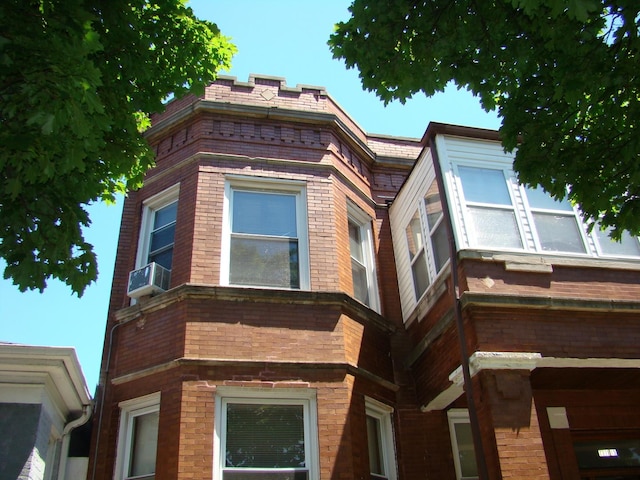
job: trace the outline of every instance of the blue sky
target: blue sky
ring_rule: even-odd
[[[289,86],[300,84],[324,86],[332,97],[368,132],[409,137],[421,137],[430,121],[434,121],[487,128],[499,128],[499,122],[495,114],[487,114],[481,109],[477,100],[465,91],[459,91],[454,87],[430,99],[423,96],[410,100],[404,106],[396,102],[385,107],[374,94],[362,91],[357,71],[346,69],[342,61],[333,59],[326,43],[335,23],[347,19],[350,0],[301,1],[297,0],[198,0],[189,2],[198,17],[213,21],[238,46],[231,71],[222,73],[246,81],[251,73],[285,78]],[[80,300],[62,283],[52,280],[44,293],[34,292],[21,293],[7,280],[0,280],[0,341],[35,345],[70,346],[76,349],[89,389],[93,393],[98,380],[102,347],[122,206],[120,201],[116,206],[96,205],[89,208],[93,224],[86,232],[87,239],[94,245],[98,258],[100,273],[98,281],[87,289]]]

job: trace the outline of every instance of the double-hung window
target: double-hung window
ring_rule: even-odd
[[[540,249],[544,251],[550,251],[580,253],[586,253],[585,245],[581,220],[567,199],[557,201],[541,188],[532,189],[528,188],[526,192],[529,205],[532,215]]]
[[[416,299],[420,299],[429,286],[432,280],[437,276],[449,259],[449,252],[446,228],[444,220],[441,200],[438,191],[437,182],[433,180],[420,204],[411,218],[405,230],[410,261],[414,288]]]
[[[419,299],[426,290],[430,284],[426,258],[425,246],[420,218],[420,211],[416,210],[405,230],[413,280],[414,288],[416,299]]]
[[[154,261],[170,271],[172,266],[177,215],[179,184],[143,202],[144,204],[141,232],[136,265],[138,268]]]
[[[218,389],[216,400],[216,418],[214,450],[217,467],[214,480],[242,480],[259,479],[280,480],[318,480],[317,429],[315,391],[304,389],[287,390],[279,389],[266,392],[258,389],[238,389],[222,387]]]
[[[507,185],[504,171],[500,169],[483,168],[458,165],[458,172],[462,187],[466,208],[468,227],[472,237],[478,247],[522,249],[523,245],[515,211],[512,199]]]
[[[424,198],[424,203],[426,214],[428,234],[431,240],[433,263],[437,275],[449,259],[449,250],[446,227],[444,220],[442,205],[440,196],[438,190],[437,182],[434,180],[431,184]]]
[[[472,434],[468,411],[463,409],[453,409],[448,411],[448,420],[456,474],[458,480],[475,480],[479,478]]]
[[[226,257],[221,269],[222,283],[231,285],[297,289],[307,289],[309,282],[305,192],[304,187],[297,183],[282,183],[239,181],[233,181],[227,184],[226,193],[226,230],[224,250]]]
[[[160,394],[156,393],[144,397],[126,401],[120,403],[121,413],[116,468],[116,478],[124,480],[134,479],[147,480],[155,479],[159,414]]]
[[[393,439],[393,434],[391,418],[392,408],[371,399],[365,398],[366,418],[366,428],[370,475],[372,479],[391,480],[395,480],[396,476],[395,451]]]
[[[626,232],[619,243],[609,239],[610,230],[600,230],[598,224],[594,227],[590,239],[579,211],[567,198],[558,201],[541,188],[531,188],[518,185],[514,172],[508,166],[491,168],[469,164],[456,164],[457,173],[462,190],[460,198],[463,215],[464,228],[457,231],[466,235],[461,237],[463,246],[474,247],[599,256],[640,257],[640,241]]]
[[[349,239],[354,296],[359,301],[373,309],[379,311],[377,283],[373,250],[373,243],[371,225],[371,219],[354,206],[348,205],[348,223]]]
[[[153,227],[150,236],[150,243],[148,259],[148,263],[155,262],[168,269],[171,269],[173,255],[173,251],[177,213],[177,201],[176,201],[159,209],[154,211],[153,217]]]

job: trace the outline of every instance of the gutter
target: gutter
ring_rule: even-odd
[[[64,427],[60,441],[61,443],[61,453],[59,461],[59,465],[57,479],[60,480],[66,480],[65,474],[67,465],[70,436],[71,432],[76,428],[85,424],[90,418],[93,412],[92,403],[83,405],[83,411],[80,417],[67,423]]]

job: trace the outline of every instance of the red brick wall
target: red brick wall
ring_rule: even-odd
[[[117,385],[110,390],[107,400],[114,407],[107,410],[103,418],[100,450],[96,479],[112,479],[119,414],[118,402],[157,391],[161,391],[159,435],[156,479],[161,480],[211,479],[216,464],[213,455],[216,386],[225,385],[272,390],[283,387],[311,388],[317,391],[318,443],[321,478],[362,478],[368,474],[368,463],[364,422],[364,393],[383,398],[390,395],[362,378],[357,380],[340,370],[268,367],[228,367],[184,366]]]
[[[607,388],[606,383],[599,383],[606,388],[592,388],[596,383],[592,381],[581,389],[546,389],[534,390],[534,397],[547,459],[552,478],[578,478],[579,471],[573,447],[573,442],[587,439],[592,440],[615,437],[617,435],[621,438],[637,437],[640,427],[640,412],[637,407],[640,397],[637,376],[627,375],[627,388]],[[550,429],[546,407],[565,407],[570,428]],[[604,375],[616,376],[615,372],[608,371]]]
[[[553,265],[553,273],[542,273],[506,271],[502,262],[479,261],[466,259],[461,264],[463,290],[474,292],[497,294],[550,296],[554,297],[599,300],[625,300],[636,301],[640,296],[640,272],[636,270],[627,270],[611,268],[579,267],[576,260],[576,266]]]
[[[476,349],[487,351],[510,351],[539,352],[545,357],[594,358],[637,358],[640,341],[640,319],[637,315],[626,313],[593,312],[487,308],[474,310],[471,314],[477,335]]]

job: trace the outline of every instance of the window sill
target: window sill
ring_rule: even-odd
[[[477,250],[465,249],[458,252],[459,260],[470,259],[492,262],[503,262],[506,270],[543,273],[553,273],[553,266],[613,269],[620,270],[640,270],[640,258],[626,259],[617,259],[599,257],[579,256],[568,254],[543,253],[537,252],[509,253],[487,250]]]
[[[149,313],[159,310],[186,299],[204,299],[216,301],[244,301],[283,304],[295,306],[300,305],[338,305],[353,319],[364,325],[370,324],[386,332],[394,332],[397,326],[389,320],[343,292],[321,292],[301,290],[274,289],[193,284],[188,283],[173,288],[167,291],[151,297],[143,298],[134,305],[120,309],[115,314],[116,322],[123,323],[134,321]]]
[[[411,312],[405,321],[405,327],[408,328],[415,320],[419,321],[424,318],[427,313],[431,310],[436,303],[447,291],[447,281],[451,274],[450,262],[448,261],[436,277],[433,283],[427,288],[425,292],[420,298]]]

